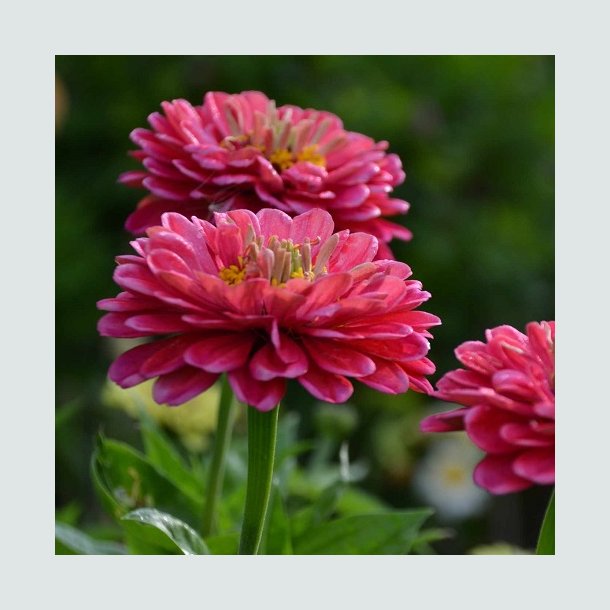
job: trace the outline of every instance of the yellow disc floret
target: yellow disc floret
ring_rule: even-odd
[[[311,145],[305,147],[298,153],[297,158],[298,161],[307,162],[323,167],[327,166],[325,157],[317,152],[317,145]]]

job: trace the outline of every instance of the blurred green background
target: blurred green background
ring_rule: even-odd
[[[98,523],[101,516],[89,482],[88,461],[97,430],[135,441],[135,425],[124,413],[104,407],[100,398],[113,348],[97,336],[95,301],[118,292],[112,281],[113,257],[130,249],[123,223],[142,193],[117,184],[118,173],[139,166],[125,154],[132,146],[127,136],[133,128],[146,125],[146,118],[165,99],[184,98],[200,104],[205,91],[261,90],[276,101],[332,111],[342,118],[347,129],[390,141],[390,151],[400,155],[408,179],[394,192],[413,206],[401,221],[415,233],[412,242],[392,244],[397,258],[408,263],[433,296],[424,308],[442,317],[443,325],[435,330],[431,354],[439,375],[456,366],[452,350],[463,340],[482,338],[485,329],[505,322],[521,329],[530,320],[554,319],[554,58],[547,56],[60,56],[56,58],[56,393],[62,423],[57,432],[56,484],[58,509],[77,511],[82,524]],[[417,506],[432,502],[416,482],[433,454],[434,441],[419,434],[417,426],[422,415],[442,406],[413,392],[395,398],[378,394],[358,386],[351,403],[358,423],[349,436],[349,456],[366,464],[367,473],[361,485],[396,506]],[[462,553],[478,545],[501,541],[532,549],[549,490],[540,488],[516,495],[492,499],[469,515],[444,519],[441,506],[437,522],[454,528],[454,537],[437,545],[438,551]],[[306,440],[324,433],[312,399],[297,387],[291,388],[285,407],[301,414],[299,433]]]

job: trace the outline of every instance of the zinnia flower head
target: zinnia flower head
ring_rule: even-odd
[[[425,377],[435,370],[429,358],[428,328],[441,322],[436,316],[415,309],[430,297],[418,281],[407,279],[412,271],[402,262],[375,259],[378,239],[370,235],[343,230],[334,234],[331,214],[318,208],[292,218],[280,210],[264,209],[255,214],[245,209],[215,214],[215,225],[195,217],[190,220],[177,213],[164,213],[161,225],[147,229],[147,236],[131,242],[137,255],[118,256],[114,279],[123,290],[117,297],[100,301],[98,307],[108,312],[97,325],[101,335],[116,337],[164,337],[126,351],[112,365],[108,376],[122,387],[130,387],[155,377],[154,398],[159,403],[179,405],[211,386],[221,373],[225,373],[238,399],[263,411],[274,408],[285,393],[287,379],[294,378],[320,401],[343,402],[354,392],[350,377],[385,393],[402,393],[410,387],[423,393],[433,390]]]
[[[393,258],[387,243],[394,238],[410,240],[411,232],[383,218],[408,211],[407,202],[389,197],[393,189],[405,179],[398,156],[386,153],[387,142],[377,142],[364,135],[344,130],[341,120],[332,113],[286,105],[278,107],[261,92],[249,91],[233,95],[220,92],[208,92],[202,105],[194,106],[182,99],[162,103],[163,114],[155,112],[148,117],[151,129],[135,129],[130,136],[139,149],[131,154],[141,161],[145,170],[122,173],[119,180],[127,185],[144,188],[150,192],[126,221],[126,229],[137,234],[158,223],[162,212],[173,211],[209,219],[212,212],[243,208],[257,211],[265,207],[277,208],[293,216],[319,207],[331,213],[337,228],[371,233],[380,240],[379,258]]]
[[[474,471],[474,482],[493,493],[501,494],[519,491],[536,484],[553,484],[555,479],[555,379],[554,356],[555,322],[529,322],[526,335],[507,325],[497,327],[486,331],[486,342],[468,341],[459,346],[454,353],[465,367],[448,373],[438,382],[436,396],[444,400],[461,404],[462,408],[428,417],[421,422],[423,432],[441,432],[465,430],[470,439],[487,454]]]

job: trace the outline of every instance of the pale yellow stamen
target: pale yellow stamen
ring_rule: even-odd
[[[317,152],[317,146],[313,145],[304,147],[298,154],[297,157],[297,161],[309,162],[318,166],[325,167],[326,163],[325,157]]]
[[[444,481],[448,486],[455,487],[459,487],[465,482],[466,478],[466,474],[463,468],[456,466],[449,466],[444,469],[442,473],[442,477]]]
[[[270,162],[281,170],[289,169],[293,164],[293,158],[292,154],[289,150],[285,149],[278,149],[271,154],[269,158]]]
[[[229,285],[236,285],[241,283],[245,279],[246,273],[246,269],[237,265],[233,264],[220,270],[219,276],[223,281]]]

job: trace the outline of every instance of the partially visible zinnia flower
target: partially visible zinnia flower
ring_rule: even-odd
[[[114,280],[124,290],[117,297],[100,301],[98,307],[108,312],[97,325],[101,335],[126,338],[163,335],[161,339],[135,347],[120,356],[110,367],[109,378],[125,388],[156,377],[153,394],[158,403],[178,405],[209,388],[224,371],[238,399],[263,411],[274,408],[285,393],[287,379],[294,378],[320,401],[345,402],[354,391],[350,377],[385,393],[403,393],[410,387],[423,393],[433,390],[425,377],[435,370],[429,358],[428,328],[441,322],[436,316],[415,309],[430,297],[417,280],[407,280],[412,271],[401,261],[373,260],[378,249],[375,236],[344,230],[334,234],[332,216],[317,208],[292,219],[280,210],[264,209],[257,213],[241,210],[215,214],[216,226],[195,217],[190,221],[178,213],[164,213],[161,225],[148,229],[147,236],[131,242],[137,254],[118,257]]]
[[[293,216],[318,207],[331,212],[337,229],[370,232],[380,240],[379,258],[393,258],[387,243],[394,238],[410,240],[411,232],[383,218],[404,213],[409,209],[407,202],[389,197],[393,188],[403,182],[405,176],[398,155],[386,153],[388,142],[377,142],[364,135],[344,130],[341,120],[332,113],[286,105],[276,108],[275,103],[260,92],[248,91],[232,95],[220,92],[207,92],[203,105],[194,106],[182,99],[162,103],[163,114],[155,112],[148,117],[151,129],[136,128],[129,137],[140,148],[131,154],[141,161],[145,169],[123,173],[118,180],[131,186],[145,188],[150,194],[141,200],[137,209],[127,219],[126,228],[137,235],[160,221],[160,214],[169,210],[210,220],[211,212],[243,208],[257,211],[265,207],[277,208]]]
[[[474,479],[477,484],[495,494],[516,492],[537,484],[553,484],[555,479],[555,375],[554,358],[555,322],[529,322],[526,335],[507,325],[486,331],[487,342],[471,341],[465,342],[456,349],[456,356],[466,368],[449,372],[438,382],[436,396],[444,400],[461,404],[463,408],[427,417],[420,426],[424,432],[443,432],[464,429],[472,441],[487,454],[474,470]]]

